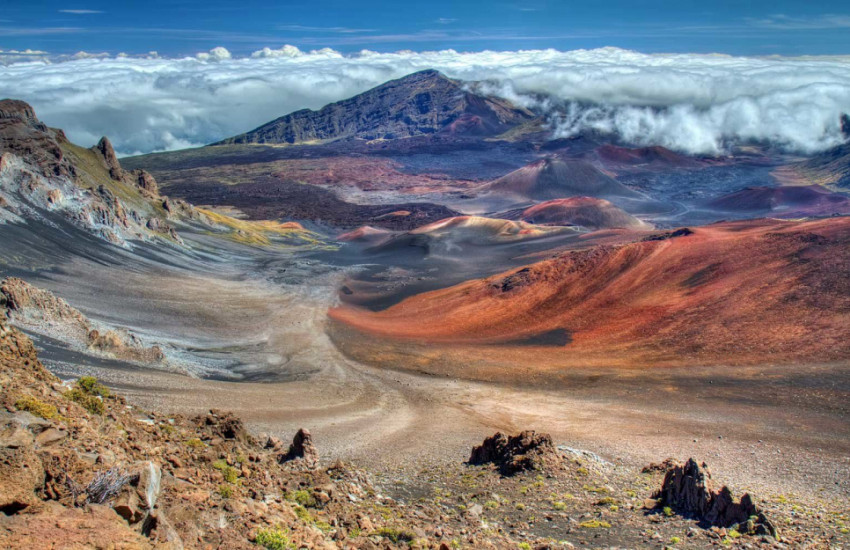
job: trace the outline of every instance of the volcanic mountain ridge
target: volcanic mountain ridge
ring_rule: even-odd
[[[536,117],[535,113],[514,105],[503,99],[481,95],[466,89],[463,83],[449,78],[435,70],[425,70],[386,83],[351,98],[328,105],[317,111],[306,109],[297,111],[274,120],[251,131],[213,144],[218,145],[253,143],[264,144],[296,144],[354,138],[369,140],[396,139],[444,132],[448,134],[486,136],[496,135]]]

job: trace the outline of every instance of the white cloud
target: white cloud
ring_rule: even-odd
[[[201,60],[206,61],[219,61],[228,60],[232,58],[231,54],[226,48],[218,46],[212,49],[208,52],[202,52],[197,54],[196,57]]]
[[[61,13],[77,15],[101,14],[105,12],[99,10],[83,9],[63,9],[61,10],[57,10]]]
[[[38,61],[0,66],[0,97],[15,97],[30,102],[46,124],[65,128],[70,138],[84,145],[94,144],[101,135],[109,135],[119,152],[130,153],[177,148],[208,143],[243,132],[299,108],[317,108],[420,69],[435,68],[463,80],[490,80],[484,89],[525,104],[547,109],[554,128],[563,136],[590,129],[613,133],[637,145],[657,144],[692,153],[716,154],[732,143],[744,141],[770,142],[800,153],[823,150],[840,142],[839,114],[850,111],[850,62],[846,57],[746,58],[721,55],[648,55],[612,48],[564,52],[550,50],[462,53],[454,51],[380,53],[366,50],[347,56],[331,50],[303,51],[291,45],[276,49],[266,48],[244,58],[234,58],[224,47],[193,57],[166,60],[157,56]]]

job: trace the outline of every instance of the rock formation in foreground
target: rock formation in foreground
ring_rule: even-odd
[[[543,470],[559,466],[562,460],[560,455],[555,447],[549,434],[540,434],[533,431],[524,431],[514,436],[508,436],[499,432],[485,439],[481,445],[473,448],[468,462],[472,465],[494,464],[503,475],[510,476],[522,471]]]
[[[700,466],[692,457],[684,464],[674,464],[667,470],[661,489],[654,495],[662,506],[667,506],[679,513],[699,520],[710,526],[733,527],[740,533],[771,536],[777,538],[777,529],[758,508],[749,494],[745,494],[738,500],[734,499],[730,489],[725,485],[716,491],[712,486],[711,475],[705,463]]]

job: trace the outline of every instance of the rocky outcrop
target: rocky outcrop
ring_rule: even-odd
[[[32,107],[22,101],[9,99],[0,100],[0,153],[7,151],[21,157],[29,159],[31,163],[51,176],[62,176],[71,177],[75,176],[75,170],[71,163],[66,159],[59,142],[65,139],[64,134],[59,131],[50,129],[38,119]]]
[[[524,431],[514,436],[507,436],[499,432],[488,438],[479,446],[473,448],[468,463],[472,465],[494,464],[503,475],[510,476],[522,471],[541,470],[560,465],[562,461],[561,457],[548,434],[540,434],[533,431]]]
[[[302,428],[296,433],[287,453],[280,456],[279,463],[294,463],[294,465],[302,467],[306,469],[313,469],[318,466],[319,454],[312,441],[312,434],[307,430]]]
[[[247,441],[251,439],[241,420],[231,413],[215,409],[211,409],[208,414],[199,416],[195,418],[195,423],[200,427],[207,429],[215,436],[225,440],[230,440]]]
[[[757,507],[749,494],[745,494],[738,500],[734,499],[731,491],[726,485],[717,490],[712,488],[711,475],[705,463],[700,466],[692,457],[684,464],[674,464],[667,470],[661,489],[654,495],[662,506],[667,506],[683,515],[695,518],[711,526],[726,527],[734,527],[740,532],[777,537],[777,532],[774,526]]]
[[[93,150],[99,153],[105,165],[109,172],[110,177],[115,180],[120,180],[124,178],[124,173],[110,140],[104,136],[100,140],[93,148]]]
[[[64,300],[47,291],[34,286],[19,278],[10,277],[0,282],[0,305],[6,315],[16,323],[36,332],[64,341],[73,348],[98,355],[150,365],[162,365],[166,358],[160,346],[147,346],[135,335],[124,329],[112,329],[94,323]]]
[[[319,111],[305,110],[296,111],[246,133],[220,142],[213,145],[252,143],[298,143],[355,138],[368,140],[405,138],[442,132],[454,134],[495,135],[534,118],[535,114],[503,99],[481,95],[468,90],[464,83],[449,78],[434,70],[425,70],[389,82],[349,99],[328,105]]]
[[[160,197],[158,185],[154,177],[147,171],[140,169],[138,170],[134,170],[131,174],[135,180],[137,186],[144,196],[152,199]]]
[[[58,213],[76,225],[116,245],[130,247],[130,240],[148,240],[159,238],[183,244],[176,231],[165,219],[198,218],[188,207],[179,207],[164,215],[160,207],[165,199],[159,193],[159,188],[153,176],[144,170],[124,171],[110,141],[105,137],[88,150],[70,144],[60,130],[51,129],[39,121],[31,107],[24,102],[3,99],[0,103],[0,207],[0,224],[7,221],[40,220],[44,210]]]

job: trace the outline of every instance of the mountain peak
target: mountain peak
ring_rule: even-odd
[[[535,114],[504,99],[481,95],[464,90],[461,82],[451,79],[435,69],[426,69],[385,83],[351,98],[328,105],[317,111],[305,109],[291,113],[246,133],[220,142],[214,145],[249,143],[283,143],[294,144],[351,139],[396,139],[442,133],[486,136],[498,134],[534,118]]]

